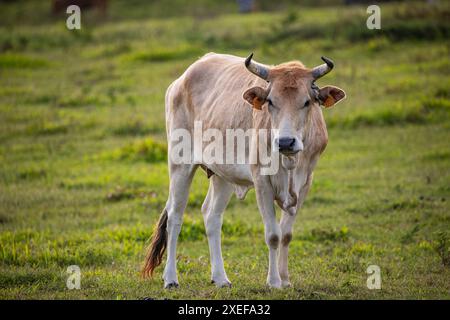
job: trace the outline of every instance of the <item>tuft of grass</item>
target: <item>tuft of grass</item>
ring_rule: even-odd
[[[47,176],[47,172],[45,169],[41,168],[26,168],[21,170],[16,174],[16,175],[19,180],[25,180],[29,181],[44,178]]]
[[[444,98],[430,98],[432,99],[427,99],[423,101],[422,106],[423,106],[423,110],[427,112],[431,112],[443,114],[447,116],[449,116],[450,112],[450,99]]]
[[[129,188],[118,186],[113,190],[106,195],[105,200],[109,201],[110,202],[117,202],[125,200],[129,200],[137,198],[156,198],[157,194],[155,192],[151,191],[147,191],[139,189]]]
[[[0,225],[8,223],[12,221],[12,218],[9,216],[5,214],[1,213],[0,214]]]
[[[0,54],[0,68],[6,69],[8,68],[27,69],[42,68],[47,66],[50,64],[46,60],[37,58],[29,57],[24,55],[18,54],[7,53],[5,54]]]
[[[351,114],[344,118],[332,118],[327,121],[327,127],[342,127],[355,128],[363,126],[387,126],[413,124],[436,123],[446,121],[450,116],[450,100],[442,98],[431,98],[429,99],[423,99],[420,105],[411,106],[407,107],[402,105],[395,105],[385,109],[361,112],[361,113],[354,115]]]
[[[36,123],[34,124],[29,127],[27,131],[29,134],[44,135],[53,135],[64,134],[68,133],[69,129],[71,125],[69,123],[56,121],[58,122],[50,121],[42,121],[44,122]]]
[[[228,238],[234,237],[233,238],[252,235],[262,235],[263,233],[262,228],[253,227],[241,220],[235,220],[231,221],[226,219],[223,224],[222,231],[223,235]],[[180,234],[180,241],[200,241],[206,239],[206,233],[203,221],[195,220],[188,216],[184,216],[182,228]]]
[[[373,245],[369,243],[357,242],[351,248],[350,253],[358,256],[362,256],[369,255],[373,254],[375,249]]]
[[[450,160],[450,151],[440,150],[438,151],[434,151],[427,154],[423,156],[424,161],[425,160],[432,161],[446,161]]]
[[[450,88],[438,88],[436,91],[435,96],[438,98],[444,98],[448,100],[450,100]]]
[[[139,62],[164,62],[183,59],[191,57],[198,55],[203,51],[195,47],[186,45],[173,48],[161,47],[157,48],[153,48],[147,51],[144,51],[132,53],[125,56],[125,60]]]
[[[400,242],[403,244],[407,244],[412,242],[419,231],[420,229],[420,227],[417,223],[412,229],[408,231],[401,237]]]
[[[205,239],[206,236],[205,229],[204,225],[202,221],[195,221],[188,217],[185,217],[183,223],[181,232],[179,237],[180,241],[197,241]]]
[[[367,43],[367,47],[369,51],[374,52],[378,52],[382,51],[386,49],[391,45],[391,41],[386,37],[385,36],[381,36],[381,37],[370,39]]]
[[[15,272],[14,273],[10,272],[6,272],[1,274],[0,279],[0,286],[4,288],[11,288],[22,285],[28,286],[32,286],[38,284],[47,284],[56,280],[60,280],[59,277],[49,270],[44,270],[42,271]]]
[[[154,133],[160,132],[164,130],[163,128],[155,127],[151,127],[147,125],[141,120],[137,120],[135,121],[130,122],[132,123],[127,123],[119,126],[111,130],[111,131],[114,135],[121,136],[144,136],[149,134]]]
[[[436,243],[434,247],[440,258],[442,263],[445,267],[450,267],[450,240],[448,234],[442,231],[437,233],[437,238]]]
[[[311,230],[310,234],[300,237],[300,239],[309,241],[318,242],[324,242],[347,241],[349,238],[349,231],[347,226],[344,226],[339,229],[333,228],[315,228]]]
[[[131,143],[123,147],[117,149],[110,152],[105,152],[94,158],[117,160],[128,160],[137,161],[156,162],[165,161],[167,158],[167,145],[163,143],[156,141],[151,138],[145,138],[147,139],[138,140]]]
[[[77,107],[98,106],[110,104],[110,99],[103,96],[97,95],[83,94],[81,93],[77,94],[69,93],[71,94],[64,95],[58,98],[56,102],[56,106],[63,108]]]
[[[423,207],[425,205],[417,199],[397,199],[389,201],[387,200],[381,202],[381,201],[374,202],[368,201],[359,206],[350,206],[345,210],[350,213],[361,214],[365,216],[377,214],[385,214],[394,212],[412,210]]]

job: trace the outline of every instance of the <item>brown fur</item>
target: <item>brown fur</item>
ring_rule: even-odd
[[[307,69],[301,62],[297,61],[293,61],[285,63],[273,67],[270,71],[268,80],[271,82],[276,81],[279,83],[281,88],[298,88],[305,79],[306,78],[310,78],[312,79],[311,70]]]
[[[164,253],[166,249],[167,241],[167,232],[166,230],[167,226],[168,214],[166,209],[164,209],[154,230],[151,241],[145,261],[145,264],[142,271],[142,275],[144,278],[153,276],[153,272],[155,268],[161,264]]]
[[[258,110],[261,110],[262,106],[262,105],[264,102],[263,100],[258,97],[254,97],[253,102],[253,107]]]
[[[269,246],[276,248],[278,247],[279,243],[279,239],[277,235],[272,235],[269,240]]]
[[[282,238],[282,245],[284,246],[288,246],[292,239],[292,234],[290,233],[285,234]]]

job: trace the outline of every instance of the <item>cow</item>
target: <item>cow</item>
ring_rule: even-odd
[[[169,156],[168,160],[170,183],[168,200],[153,233],[142,272],[144,277],[152,276],[154,270],[162,261],[164,253],[167,248],[167,259],[163,275],[165,289],[179,286],[176,267],[176,248],[191,183],[195,172],[200,167],[207,171],[209,179],[209,188],[201,209],[209,245],[211,268],[211,281],[218,287],[230,287],[231,283],[224,268],[221,247],[221,231],[224,211],[233,193],[242,200],[250,188],[255,188],[257,204],[264,223],[265,242],[269,252],[267,283],[270,288],[290,287],[288,269],[288,248],[291,241],[294,220],[306,197],[313,181],[313,171],[320,156],[329,141],[321,106],[329,108],[346,97],[344,90],[334,86],[317,87],[315,81],[334,69],[334,62],[322,56],[324,63],[310,70],[297,60],[274,66],[264,65],[253,60],[253,54],[246,58],[223,54],[208,53],[195,62],[176,80],[168,87],[165,98],[165,111]],[[274,174],[262,174],[262,165],[260,161],[231,164],[202,162],[196,153],[204,151],[205,146],[192,150],[192,163],[175,163],[169,155],[177,142],[172,138],[176,130],[181,128],[187,132],[194,134],[194,122],[201,122],[204,128],[213,128],[223,133],[228,129],[242,129],[267,130],[268,134],[267,151],[275,154],[281,164]],[[254,135],[245,146],[245,150],[250,156],[259,146]],[[275,203],[281,208],[282,214],[279,224],[276,217]]]

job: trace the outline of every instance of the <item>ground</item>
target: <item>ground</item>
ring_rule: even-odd
[[[126,1],[112,1],[108,15],[100,18],[94,11],[82,15],[82,30],[70,31],[65,28],[65,16],[51,17],[46,2],[26,1],[0,3],[0,299],[29,299],[138,299],[142,298],[231,299],[450,299],[450,171],[450,121],[449,8],[443,4],[430,6],[422,3],[382,4],[382,30],[366,29],[366,6],[300,7],[289,5],[272,8],[264,0],[259,12],[243,15],[236,13],[232,2],[222,7],[204,0],[195,0],[188,6],[182,1],[175,2],[176,12],[161,1],[126,5]],[[139,274],[152,228],[165,204],[168,191],[164,113],[164,96],[167,86],[201,55],[211,51],[245,56],[254,51],[256,61],[274,64],[296,59],[311,67],[321,63],[320,55],[328,56],[337,63],[334,71],[319,81],[319,85],[331,84],[344,88],[348,97],[344,102],[324,112],[329,131],[329,143],[315,170],[315,182],[295,225],[289,258],[292,289],[274,290],[265,286],[268,261],[262,223],[252,190],[243,202],[233,198],[224,217],[223,244],[225,266],[233,285],[231,289],[216,289],[210,282],[209,255],[200,208],[209,184],[204,173],[198,170],[192,189],[179,244],[178,261],[180,289],[164,291],[159,267],[153,280],[143,280]],[[381,269],[382,290],[368,290],[366,269],[375,264]],[[67,266],[78,265],[81,270],[81,290],[67,290]]]

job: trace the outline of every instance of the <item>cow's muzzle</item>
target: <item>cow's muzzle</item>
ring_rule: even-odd
[[[275,139],[275,142],[278,146],[278,151],[284,155],[289,156],[293,155],[303,150],[303,145],[297,138],[293,137],[280,137]]]

